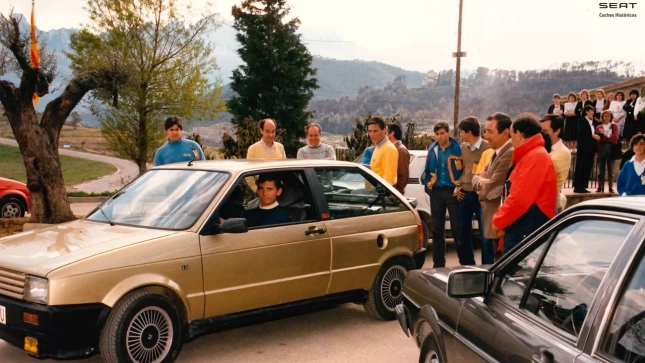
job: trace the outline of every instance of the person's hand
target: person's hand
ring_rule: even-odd
[[[502,229],[502,230],[497,229],[494,225],[492,228],[492,230],[496,237],[501,238],[505,236],[505,230]]]
[[[490,182],[490,179],[481,179],[478,184],[480,189],[484,187],[484,186]]]
[[[457,187],[455,190],[454,196],[456,197],[458,201],[460,201],[464,200],[465,197],[465,193],[462,191],[461,187]]]
[[[479,174],[477,174],[483,178],[486,178],[487,176],[487,174],[485,170],[481,172]]]
[[[592,135],[592,137],[596,140],[600,140],[600,136],[596,134]]]

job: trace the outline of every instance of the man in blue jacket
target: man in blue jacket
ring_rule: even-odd
[[[193,160],[205,160],[205,156],[199,144],[194,141],[182,138],[183,125],[181,119],[177,116],[170,116],[165,122],[165,128],[168,139],[169,140],[156,151],[154,159],[154,165],[156,166],[180,162],[187,162]]]
[[[439,121],[432,127],[437,140],[429,147],[423,181],[427,192],[430,196],[430,201],[432,220],[432,239],[434,268],[445,267],[446,239],[445,232],[446,210],[448,210],[453,238],[457,241],[459,237],[457,228],[458,224],[458,201],[456,193],[456,184],[461,176],[461,148],[459,143],[451,137],[448,123],[444,121]]]

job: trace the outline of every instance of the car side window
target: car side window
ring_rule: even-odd
[[[329,207],[330,219],[339,219],[344,218],[402,211],[408,210],[401,200],[375,179],[359,168],[317,168],[316,173],[323,187],[324,193]]]
[[[310,189],[302,171],[283,171],[285,172],[248,174],[238,180],[223,202],[218,208],[220,224],[229,218],[247,218],[250,228],[261,228],[276,224],[293,223],[298,223],[316,220]],[[269,213],[272,215],[264,216],[268,213],[259,211],[261,202],[258,190],[258,184],[263,174],[271,175],[273,180],[277,176],[281,187],[274,199],[279,208],[274,210],[277,213]],[[275,186],[275,181],[271,181],[270,186]],[[283,215],[279,218],[274,218],[276,214]]]
[[[410,177],[410,179],[415,179],[419,180],[422,176],[425,170],[426,158],[426,156],[416,156],[411,160],[410,165],[409,171]]]
[[[641,255],[636,267],[621,295],[615,310],[613,313],[603,339],[600,351],[603,355],[608,355],[622,362],[641,362],[645,357],[645,258]]]
[[[530,286],[524,305],[520,307],[538,317],[551,326],[577,336],[580,331],[599,286],[615,256],[633,227],[633,223],[611,220],[588,219],[577,221],[567,225],[557,233],[550,244],[544,243],[525,258],[518,264],[510,278],[503,279],[497,290],[518,306],[526,292],[526,286]],[[542,261],[539,260],[541,255],[545,255]],[[548,245],[548,251],[544,254],[544,250]]]

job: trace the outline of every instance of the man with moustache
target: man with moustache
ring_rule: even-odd
[[[495,150],[488,165],[481,174],[473,176],[472,183],[474,188],[479,191],[479,199],[482,203],[483,209],[482,222],[483,226],[480,226],[480,233],[483,227],[485,241],[482,246],[482,264],[493,264],[495,257],[495,253],[499,242],[499,238],[493,229],[492,220],[500,205],[506,177],[512,158],[514,149],[511,143],[510,130],[512,123],[510,116],[504,113],[498,112],[488,117],[485,126],[486,138],[491,148]]]

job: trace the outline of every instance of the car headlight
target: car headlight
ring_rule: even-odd
[[[32,276],[27,276],[25,283],[24,291],[23,296],[24,300],[30,301],[36,303],[47,304],[48,300],[48,279]]]

